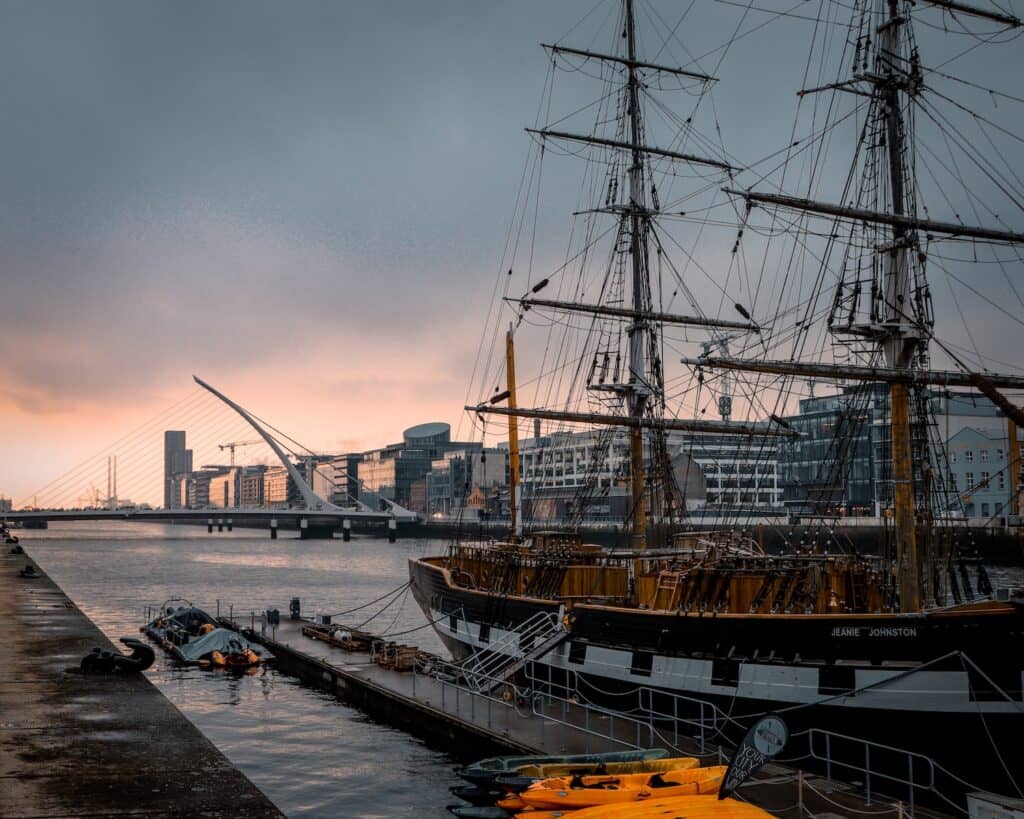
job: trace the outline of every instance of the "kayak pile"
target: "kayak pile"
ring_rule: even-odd
[[[763,819],[772,816],[758,807],[730,798],[719,800],[718,794],[727,766],[700,766],[699,760],[689,757],[669,758],[663,749],[558,757],[502,757],[486,759],[457,772],[468,784],[452,787],[452,793],[469,804],[449,806],[449,810],[460,819],[556,819],[570,816],[574,819],[644,819],[648,817],[687,819]]]

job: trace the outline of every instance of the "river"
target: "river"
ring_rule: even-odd
[[[286,617],[291,596],[300,597],[304,614],[341,611],[363,604],[407,582],[407,558],[444,549],[444,542],[406,539],[390,545],[385,539],[354,536],[351,542],[300,539],[285,531],[277,541],[248,529],[210,535],[201,527],[148,524],[52,524],[48,531],[19,530],[25,549],[112,641],[137,634],[148,606],[157,606],[170,597],[182,596],[212,613],[233,606],[235,614],[274,605]],[[345,817],[448,816],[444,805],[456,802],[447,789],[458,781],[453,772],[457,760],[409,735],[376,722],[329,695],[310,688],[268,666],[246,676],[177,666],[160,654],[147,676],[194,724],[288,816],[309,819]],[[423,626],[427,622],[410,595],[404,595],[366,627],[380,634]],[[402,639],[430,651],[444,651],[431,628],[424,628]],[[373,605],[342,620],[354,624],[378,611]]]

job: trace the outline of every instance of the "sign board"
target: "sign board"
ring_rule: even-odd
[[[784,747],[788,739],[788,730],[783,720],[776,715],[766,715],[750,728],[730,761],[717,798],[723,799],[732,794],[737,788],[770,759],[778,755]]]

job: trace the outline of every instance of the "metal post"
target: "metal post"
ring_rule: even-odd
[[[220,599],[216,599],[216,609],[217,615],[216,615],[219,620],[220,616]]]
[[[673,716],[674,738],[674,745],[678,745],[678,698],[673,695]],[[703,752],[703,741],[701,741],[701,752]],[[703,725],[701,732],[703,735]]]
[[[441,686],[442,710],[446,710],[445,701],[446,694],[446,690],[445,681],[438,679]]]
[[[831,784],[831,764],[830,741],[830,733],[825,733],[826,747],[826,773],[827,779]]]
[[[456,692],[456,712],[458,713],[460,709],[460,697],[461,683],[456,682],[455,686]]]
[[[487,698],[487,725],[490,729],[492,725],[492,699],[489,695]]]
[[[475,702],[477,697],[475,693],[471,692],[470,694],[471,698],[471,720],[475,723]]]
[[[870,756],[870,745],[865,741],[865,778],[866,800],[866,804],[871,805],[871,779]]]
[[[909,778],[908,776],[909,788],[910,815],[912,818],[915,814],[914,776],[913,756],[908,755],[908,762]]]
[[[412,692],[414,698],[416,695],[416,665],[414,661],[412,669]]]
[[[802,819],[804,813],[803,796],[803,774],[802,769],[798,769],[797,772],[798,800],[798,815],[799,819]]]

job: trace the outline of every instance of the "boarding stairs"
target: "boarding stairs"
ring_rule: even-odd
[[[539,659],[569,638],[570,633],[563,625],[564,607],[560,607],[558,613],[539,612],[521,623],[501,639],[473,653],[461,664],[461,673],[468,686],[477,693],[489,694],[497,688],[510,680],[529,663]]]

